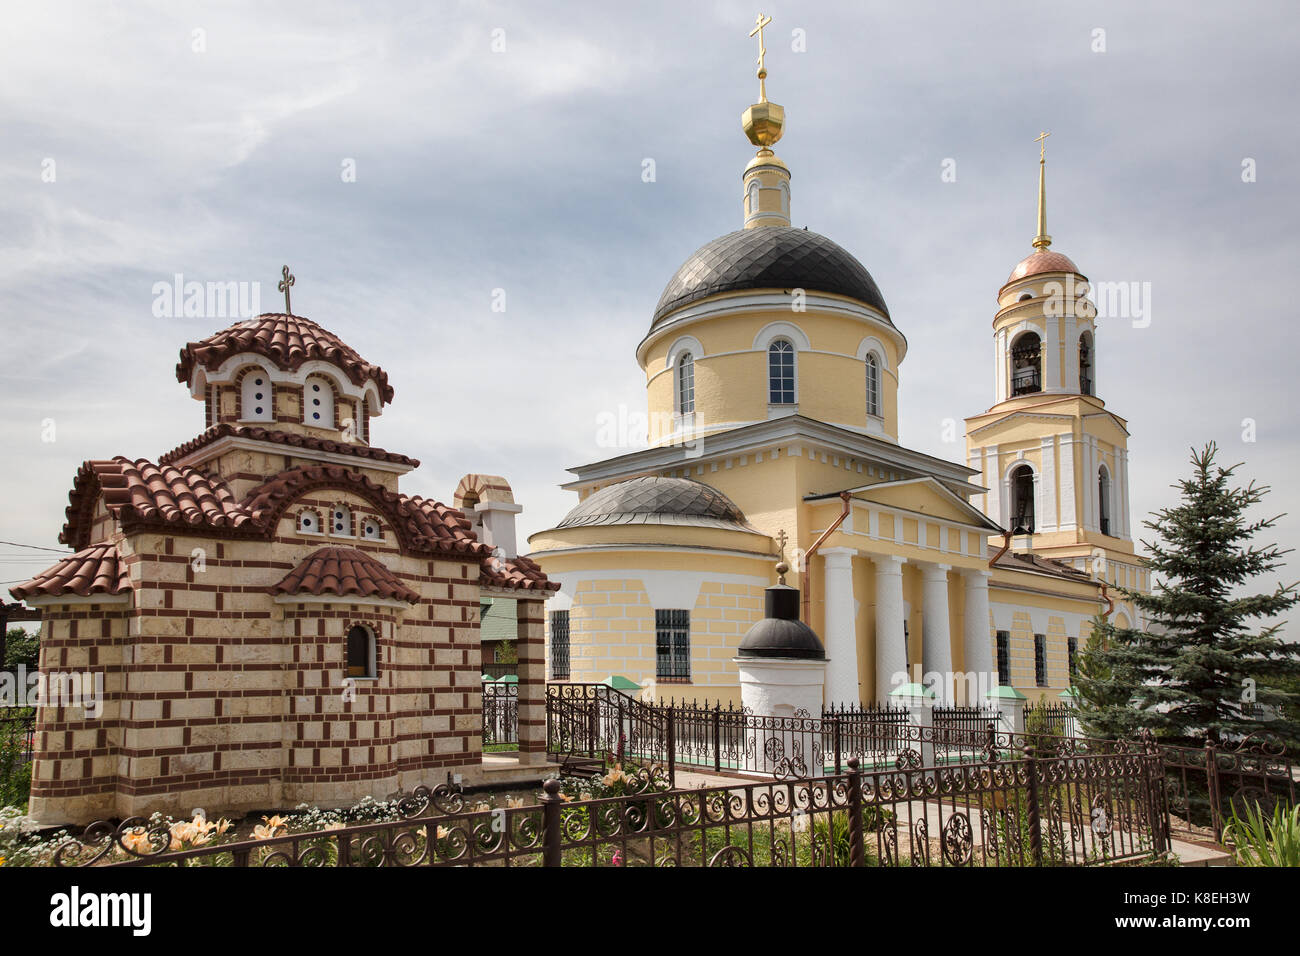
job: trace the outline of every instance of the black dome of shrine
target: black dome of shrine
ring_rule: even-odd
[[[780,584],[765,589],[765,617],[752,626],[741,641],[737,653],[739,657],[825,660],[825,650],[819,638],[811,628],[799,620],[799,589]]]
[[[867,269],[853,256],[829,238],[807,230],[784,226],[765,226],[732,232],[717,238],[701,247],[686,260],[666,286],[654,313],[652,329],[668,314],[703,298],[725,292],[752,289],[784,289],[801,288],[811,292],[832,293],[855,299],[889,316],[882,294]]]

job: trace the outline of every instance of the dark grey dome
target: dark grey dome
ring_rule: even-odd
[[[816,634],[809,626],[798,620],[800,591],[782,583],[765,589],[765,617],[754,624],[742,639],[737,651],[738,657],[824,660],[825,655],[824,647]]]
[[[732,232],[705,244],[687,259],[666,286],[654,313],[652,328],[667,314],[706,297],[725,292],[749,289],[802,289],[846,296],[860,301],[876,309],[888,318],[889,313],[882,295],[870,274],[859,261],[835,242],[817,233],[785,226],[766,226]]]
[[[681,524],[750,530],[744,515],[729,498],[709,485],[689,479],[647,476],[616,483],[593,493],[577,505],[556,528],[619,524]]]

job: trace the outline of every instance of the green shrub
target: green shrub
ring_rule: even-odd
[[[1245,819],[1240,818],[1234,805],[1231,818],[1224,829],[1224,841],[1233,844],[1237,865],[1255,867],[1300,867],[1300,805],[1288,807],[1279,802],[1275,807],[1271,818],[1267,817],[1257,803],[1244,807]]]

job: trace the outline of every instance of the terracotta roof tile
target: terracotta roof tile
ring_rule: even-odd
[[[446,552],[480,556],[490,554],[491,549],[475,538],[468,519],[458,510],[428,499],[397,494],[365,476],[340,465],[301,466],[284,472],[249,492],[242,504],[259,523],[269,527],[287,504],[312,487],[321,486],[347,487],[372,501],[385,512],[408,548],[421,551]]]
[[[293,371],[309,360],[321,360],[339,367],[358,387],[368,380],[375,382],[383,403],[391,402],[394,392],[383,369],[367,362],[334,334],[308,319],[293,315],[270,313],[235,324],[200,341],[188,343],[181,349],[176,374],[180,382],[189,383],[195,366],[214,367],[236,354],[248,352],[266,357],[282,370]]]
[[[10,594],[19,600],[40,596],[57,596],[72,594],[85,597],[95,594],[116,595],[130,592],[129,578],[125,564],[119,560],[119,555],[115,544],[101,543],[84,549],[59,561],[30,580],[10,589]]]
[[[549,581],[537,563],[526,557],[520,556],[509,560],[501,560],[491,556],[483,562],[480,578],[480,585],[523,590],[534,590],[557,591],[561,587],[560,582]]]
[[[420,597],[419,593],[405,584],[391,571],[372,556],[353,548],[341,547],[326,547],[313,552],[279,582],[270,588],[272,594],[298,595],[302,594],[371,597],[402,600],[411,603],[417,603]]]
[[[230,436],[270,442],[293,448],[302,448],[355,456],[360,458],[419,467],[419,461],[397,453],[392,453],[376,447],[329,440],[288,432],[222,422],[210,428],[200,435],[162,455],[158,461],[162,465],[183,457],[224,437]]]
[[[110,461],[91,461],[84,463],[75,480],[60,541],[78,548],[88,547],[96,501],[102,496],[108,509],[126,530],[147,526],[242,537],[270,535],[284,509],[302,494],[318,487],[345,488],[373,502],[385,515],[408,549],[422,552],[459,554],[482,558],[491,554],[491,548],[476,539],[469,520],[458,510],[432,500],[397,494],[362,474],[342,465],[315,465],[290,468],[251,490],[242,501],[237,501],[225,482],[188,466],[157,465],[142,459],[133,462],[120,456]]]
[[[59,540],[74,547],[84,548],[89,545],[90,526],[96,500],[102,494],[106,507],[124,525],[140,524],[195,528],[199,527],[235,531],[252,530],[252,518],[240,505],[224,481],[204,474],[191,467],[159,466],[145,459],[130,460],[120,456],[109,461],[86,461],[78,472],[66,511],[67,521]]]

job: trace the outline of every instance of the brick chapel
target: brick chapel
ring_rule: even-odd
[[[60,540],[76,552],[10,592],[42,611],[41,672],[102,672],[104,692],[97,714],[78,706],[39,706],[29,813],[41,823],[73,823],[152,812],[235,812],[307,803],[331,807],[445,781],[452,771],[471,783],[482,777],[479,613],[482,599],[495,595],[517,600],[520,761],[542,758],[543,604],[557,586],[515,550],[514,517],[519,509],[504,478],[467,474],[454,495],[454,506],[400,492],[399,480],[420,462],[371,444],[371,423],[395,397],[386,373],[321,326],[293,314],[264,314],[183,346],[175,375],[205,407],[206,431],[155,460],[122,457],[84,462],[74,480]]]

